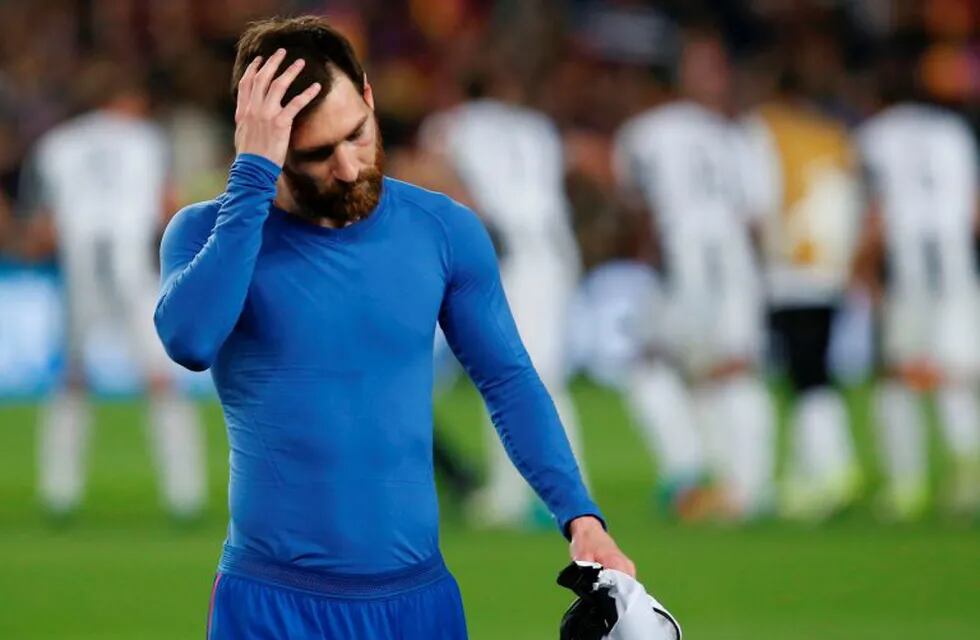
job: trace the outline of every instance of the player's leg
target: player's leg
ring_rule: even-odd
[[[82,277],[84,264],[77,264],[79,256],[68,251],[65,270],[66,308],[66,358],[64,384],[52,393],[40,413],[37,448],[38,490],[42,506],[54,517],[66,517],[79,507],[84,491],[87,453],[91,428],[91,408],[85,385],[84,368],[84,343],[94,316],[95,307],[99,304],[97,287]]]
[[[936,402],[944,441],[950,454],[951,466],[944,497],[945,507],[955,514],[975,514],[980,512],[980,409],[977,396],[977,382],[980,371],[980,341],[976,333],[978,315],[976,291],[964,287],[964,290],[951,293],[949,301],[936,311],[938,334],[936,343],[937,359],[943,369],[943,383],[936,394]]]
[[[928,362],[931,349],[930,318],[934,311],[926,298],[917,298],[890,292],[883,305],[881,317],[881,355],[884,367],[884,374],[875,391],[875,430],[886,481],[877,500],[879,510],[887,519],[912,520],[924,514],[929,502],[926,427],[921,404],[922,392],[929,391],[936,381],[935,367]]]
[[[711,397],[708,401],[713,405],[711,416],[713,420],[704,426],[712,433],[712,461],[725,496],[725,516],[736,519],[750,519],[767,513],[772,509],[775,442],[775,426],[774,413],[769,392],[759,378],[747,367],[706,385]]]
[[[925,428],[919,394],[893,376],[886,376],[879,384],[875,392],[876,419],[874,423],[886,480],[884,491],[880,498],[880,506],[887,517],[903,520],[912,519],[922,515],[928,505],[928,494]]]
[[[946,500],[946,505],[953,513],[966,514],[977,513],[980,509],[980,409],[974,385],[961,381],[951,381],[938,391],[936,397],[943,436],[950,453],[951,465]]]
[[[649,358],[637,363],[627,381],[625,396],[628,407],[650,451],[652,457],[657,463],[660,492],[668,507],[683,519],[697,519],[703,517],[711,508],[703,493],[707,474],[704,447],[689,393],[685,383],[675,368],[668,365],[663,358]]]
[[[150,384],[149,410],[150,418],[150,440],[160,479],[163,500],[168,511],[177,519],[192,519],[198,516],[204,507],[206,500],[206,480],[203,435],[197,409],[191,401],[179,394],[165,378],[153,378]]]
[[[161,494],[165,506],[171,515],[181,520],[192,519],[198,516],[206,504],[206,473],[203,428],[194,402],[180,393],[174,384],[171,366],[152,327],[152,301],[133,292],[132,300],[142,301],[127,308],[126,322],[132,348],[146,376],[149,411],[149,438],[160,481]]]
[[[860,484],[860,474],[856,463],[843,399],[831,383],[828,370],[827,357],[834,311],[832,306],[778,310],[780,330],[791,382],[796,393],[796,401],[792,417],[790,437],[790,461],[783,506],[786,517],[804,519],[822,519],[847,506],[856,499]]]
[[[84,387],[79,384],[72,384],[55,391],[47,401],[41,412],[38,434],[38,485],[39,497],[43,507],[53,517],[60,518],[68,516],[78,508],[84,491],[87,453],[91,427],[91,408]]]
[[[760,299],[754,290],[755,277],[747,248],[738,254],[729,256],[730,267],[724,290],[713,296],[712,328],[706,341],[712,348],[712,365],[706,373],[705,394],[713,406],[709,421],[702,425],[712,442],[712,461],[725,496],[724,515],[734,519],[749,519],[769,513],[773,506],[773,487],[776,438],[774,409],[769,392],[756,371],[762,350],[763,332],[762,308]]]

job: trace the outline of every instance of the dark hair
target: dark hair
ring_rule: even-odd
[[[326,19],[318,16],[304,16],[291,18],[275,17],[251,23],[239,39],[231,86],[232,96],[237,98],[238,84],[247,66],[255,57],[260,56],[266,61],[279,48],[286,49],[286,55],[279,67],[279,71],[285,70],[295,59],[302,58],[307,63],[288,89],[282,101],[284,105],[316,81],[323,88],[300,115],[313,109],[331,90],[338,70],[349,78],[362,95],[365,88],[364,71],[348,39],[332,27]]]

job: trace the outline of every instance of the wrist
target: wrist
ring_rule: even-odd
[[[569,522],[568,529],[570,534],[573,538],[583,534],[587,534],[592,532],[605,530],[603,524],[597,517],[590,515],[586,515],[577,517]]]

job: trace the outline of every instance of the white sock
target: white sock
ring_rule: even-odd
[[[653,456],[657,460],[661,478],[669,481],[673,479],[689,480],[703,474],[705,469],[703,445],[694,418],[690,399],[686,388],[676,371],[661,362],[644,362],[635,369],[628,380],[626,398],[635,420],[639,425],[645,440]]]
[[[792,473],[801,479],[821,485],[832,481],[839,475],[847,472],[854,462],[854,454],[843,400],[835,390],[828,388],[818,388],[805,393],[798,399],[793,422],[793,435],[792,450],[793,466]]]
[[[968,385],[950,385],[940,389],[936,395],[942,430],[948,447],[955,459],[966,461],[980,461],[980,411],[975,393]]]
[[[73,510],[80,502],[85,482],[85,462],[91,425],[91,410],[86,396],[82,391],[59,391],[52,397],[43,411],[39,431],[38,453],[39,493],[44,505],[53,512],[63,513]]]
[[[717,460],[719,473],[733,507],[741,514],[748,516],[768,509],[774,496],[773,485],[775,450],[775,419],[770,395],[759,379],[750,375],[740,375],[715,385],[717,397],[715,414],[716,424],[711,428],[719,433],[719,439],[725,446]]]
[[[206,480],[202,429],[194,404],[172,391],[155,394],[150,400],[150,433],[152,446],[160,476],[163,498],[168,509],[175,515],[183,517],[195,516],[203,508],[206,495]]]
[[[884,380],[877,389],[875,398],[876,408],[875,425],[882,457],[885,474],[893,487],[917,487],[925,483],[927,472],[927,449],[924,423],[918,395],[896,380]]]

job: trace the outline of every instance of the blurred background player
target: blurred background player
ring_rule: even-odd
[[[470,75],[464,102],[429,117],[421,126],[419,134],[421,150],[439,170],[439,184],[427,184],[473,206],[490,230],[499,256],[504,289],[524,343],[546,388],[554,401],[576,456],[581,459],[579,424],[567,387],[565,354],[568,309],[579,278],[580,258],[572,229],[564,187],[564,159],[560,134],[547,115],[525,106],[526,94],[520,72],[500,64],[490,64]],[[532,495],[491,430],[490,457],[487,485],[474,496],[471,516],[486,526],[520,527],[533,522]]]
[[[617,135],[616,160],[623,186],[639,195],[651,214],[662,251],[665,276],[663,305],[649,314],[660,347],[692,383],[693,411],[687,409],[686,391],[663,357],[638,369],[630,385],[629,398],[640,419],[658,443],[667,483],[696,487],[704,471],[717,475],[723,494],[722,512],[730,518],[749,518],[770,510],[774,453],[774,417],[769,396],[756,371],[762,351],[764,328],[760,285],[741,194],[739,130],[725,115],[730,106],[730,70],[724,44],[718,35],[708,30],[689,31],[676,68],[676,94],[668,101],[627,121]]]
[[[917,100],[916,79],[908,71],[909,61],[889,56],[881,66],[879,111],[859,128],[857,138],[869,180],[869,204],[856,263],[856,276],[882,300],[882,340],[884,372],[876,396],[878,437],[887,478],[880,505],[890,518],[909,519],[921,516],[929,505],[927,466],[928,451],[920,395],[934,393],[942,429],[953,462],[945,507],[957,513],[975,513],[980,505],[980,412],[976,397],[980,358],[978,287],[973,248],[977,222],[977,149],[969,124],[958,114]],[[887,261],[883,297],[879,279]]]
[[[174,205],[168,182],[168,152],[166,140],[158,126],[148,119],[149,98],[139,76],[118,65],[99,59],[83,74],[81,92],[96,109],[58,125],[38,140],[21,189],[22,204],[30,211],[28,255],[39,255],[45,246],[56,250],[64,273],[67,311],[67,350],[64,386],[52,395],[42,413],[38,444],[38,489],[43,506],[55,517],[69,516],[79,505],[83,492],[92,409],[86,396],[85,347],[95,331],[122,331],[133,358],[138,362],[149,397],[150,437],[160,475],[161,492],[166,506],[174,517],[185,521],[199,515],[206,497],[201,431],[195,407],[172,388],[170,365],[152,326],[157,276],[156,263],[158,235]]]
[[[798,74],[792,68],[781,73],[774,99],[761,105],[746,121],[749,156],[743,176],[751,214],[758,216],[770,313],[771,330],[778,357],[783,360],[795,398],[791,416],[789,461],[781,505],[787,517],[808,520],[825,518],[850,504],[857,496],[859,480],[843,397],[832,385],[828,367],[828,353],[833,322],[847,284],[858,217],[859,201],[855,160],[847,129],[808,103]]]

